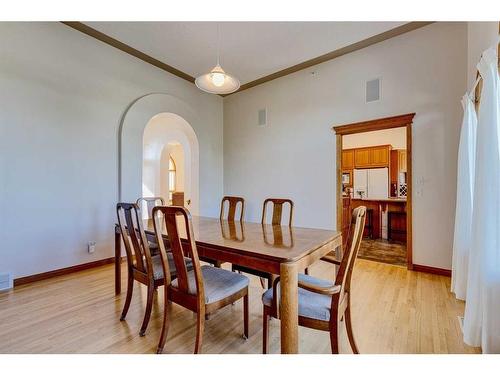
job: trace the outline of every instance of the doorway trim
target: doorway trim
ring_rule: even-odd
[[[408,188],[407,197],[407,269],[413,270],[412,216],[412,126],[415,113],[410,113],[401,115],[365,121],[341,125],[332,126],[332,130],[335,132],[336,138],[336,213],[337,230],[342,231],[342,153],[343,143],[342,136],[352,134],[402,127],[406,127],[406,141],[407,145],[406,149],[407,157],[407,184]]]

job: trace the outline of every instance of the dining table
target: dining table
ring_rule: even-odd
[[[342,236],[340,231],[332,230],[265,224],[241,221],[230,221],[207,217],[197,216],[192,216],[194,236],[199,257],[203,260],[212,260],[219,264],[227,262],[260,271],[280,276],[280,297],[281,353],[298,354],[298,274],[324,256],[339,251],[342,245]],[[122,258],[121,243],[121,235],[119,226],[115,224],[115,294],[121,294],[121,262]],[[143,225],[148,241],[156,243],[152,219],[144,219]],[[184,222],[178,221],[181,238],[186,238],[185,233]],[[168,247],[168,235],[164,225],[161,236]]]

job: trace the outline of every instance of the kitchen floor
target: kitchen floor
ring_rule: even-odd
[[[402,243],[380,239],[375,239],[363,238],[359,252],[358,257],[364,259],[371,260],[396,265],[407,266],[407,254],[406,245]]]

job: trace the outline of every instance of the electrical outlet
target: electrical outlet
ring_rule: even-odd
[[[93,253],[95,252],[96,242],[92,241],[90,242],[88,242],[88,253]]]

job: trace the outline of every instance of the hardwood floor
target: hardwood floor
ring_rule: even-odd
[[[161,325],[162,292],[156,296],[151,321],[145,337],[138,336],[146,299],[146,288],[136,283],[131,306],[125,322],[118,321],[126,293],[115,298],[113,283],[113,264],[18,287],[13,291],[0,294],[0,353],[154,353]],[[480,350],[463,345],[457,316],[463,315],[464,304],[456,300],[450,292],[450,279],[446,277],[409,271],[401,267],[358,259],[354,272],[353,281],[353,318],[355,335],[361,353],[476,353]],[[218,312],[216,318],[206,321],[202,353],[261,353],[262,315],[261,295],[263,291],[257,278],[251,276],[250,297],[250,339],[242,339],[243,325],[241,301]],[[175,305],[171,305],[172,322],[164,353],[191,353],[194,347],[196,317],[192,312]],[[300,353],[330,353],[329,333],[301,328],[299,332]],[[279,321],[270,321],[270,353],[279,353]],[[332,278],[333,266],[321,262],[310,267],[310,274],[324,278]],[[340,348],[341,353],[350,353],[343,325],[343,336]]]
[[[406,245],[402,243],[380,239],[374,239],[364,238],[361,245],[358,257],[364,259],[372,260],[395,265],[406,266],[407,264],[407,252]]]

